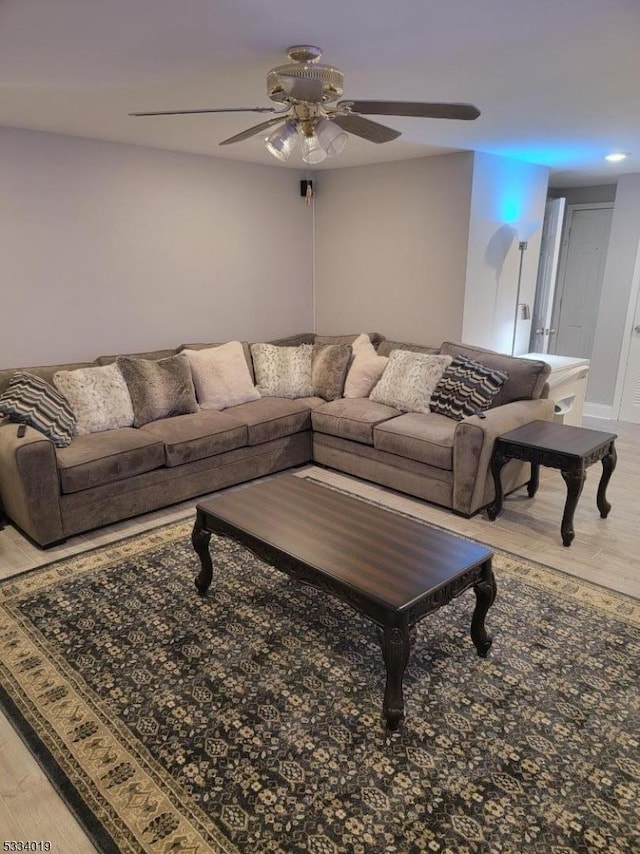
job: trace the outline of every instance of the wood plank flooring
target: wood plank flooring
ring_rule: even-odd
[[[502,515],[493,523],[483,513],[467,520],[449,511],[377,486],[312,465],[296,471],[299,476],[308,476],[422,519],[436,525],[615,590],[640,598],[640,425],[585,418],[585,426],[617,433],[618,464],[606,494],[613,508],[607,520],[601,519],[596,507],[596,495],[601,467],[597,464],[588,470],[586,484],[575,514],[576,537],[570,548],[563,548],[560,537],[560,523],[566,491],[559,471],[541,468],[540,487],[534,499],[528,499],[525,489],[507,497]],[[96,850],[6,718],[0,713],[0,840],[49,840],[54,854],[87,854]],[[193,518],[194,500],[135,520],[111,526],[98,532],[73,538],[61,546],[45,551],[38,549],[10,526],[0,532],[0,577],[9,577],[23,571],[174,520]]]

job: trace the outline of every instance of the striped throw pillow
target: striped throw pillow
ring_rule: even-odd
[[[0,396],[0,415],[14,422],[23,423],[40,431],[58,447],[65,447],[71,443],[76,425],[76,419],[72,409],[66,399],[52,386],[40,377],[27,371],[16,371],[11,377],[7,389]]]
[[[435,387],[430,400],[430,410],[457,421],[488,409],[500,389],[509,376],[506,372],[491,369],[464,356],[460,355],[455,357]]]

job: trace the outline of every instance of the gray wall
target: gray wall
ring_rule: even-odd
[[[315,176],[316,198],[316,329],[321,333],[379,331],[389,338],[436,344],[448,338],[457,339],[461,337],[473,156],[469,152],[354,168],[325,171]]]
[[[621,176],[618,181],[616,196],[593,348],[587,397],[589,403],[610,406],[615,403],[616,384],[625,324],[630,298],[634,269],[640,238],[640,173]],[[615,411],[611,417],[618,417]]]
[[[294,171],[44,133],[0,128],[0,363],[2,367],[90,359],[100,354],[176,346],[184,342],[226,340],[236,337],[257,341],[312,328],[312,211],[299,196],[299,174]]]

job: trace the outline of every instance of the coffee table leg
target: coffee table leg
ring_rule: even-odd
[[[471,623],[471,637],[480,657],[486,657],[492,643],[492,638],[485,629],[484,621],[487,613],[495,598],[497,591],[496,581],[491,566],[491,560],[483,565],[482,578],[473,586],[476,597],[476,604]]]
[[[531,470],[530,479],[527,485],[528,497],[534,497],[538,489],[539,485],[539,472],[540,468],[539,464],[535,463],[531,463]]]
[[[198,555],[201,565],[201,570],[194,580],[196,588],[201,596],[205,595],[211,583],[213,575],[213,568],[209,550],[209,545],[211,534],[204,526],[204,515],[199,511],[197,511],[196,520],[191,537],[191,541],[194,549]]]
[[[617,454],[614,443],[612,443],[610,451],[602,460],[602,467],[603,469],[597,493],[597,506],[602,518],[606,518],[610,511],[611,505],[606,498],[606,489],[617,462]]]
[[[387,674],[383,705],[383,712],[389,729],[395,730],[404,716],[403,677],[409,655],[410,645],[410,633],[406,624],[398,626],[384,626],[383,653]]]
[[[575,536],[573,522],[575,510],[586,479],[586,473],[583,467],[572,470],[561,470],[562,477],[565,481],[567,488],[567,496],[561,526],[561,534],[564,547],[569,547]]]

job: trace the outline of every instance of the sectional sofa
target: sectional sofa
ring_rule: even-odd
[[[35,428],[6,419],[0,422],[0,494],[7,517],[36,543],[44,548],[74,535],[258,477],[313,462],[404,492],[470,517],[494,498],[489,463],[496,436],[535,419],[552,420],[554,404],[547,398],[549,366],[543,362],[516,358],[450,341],[435,347],[393,341],[371,334],[378,355],[389,357],[394,350],[468,357],[508,376],[489,409],[457,420],[431,412],[407,412],[366,397],[326,399],[314,394],[295,398],[265,396],[220,410],[204,409],[150,421],[139,427],[129,426],[75,436],[67,447],[58,447]],[[280,347],[296,347],[302,344],[351,344],[357,336],[322,336],[309,333],[269,342]],[[51,384],[55,372],[113,364],[114,354],[91,362],[26,369]],[[510,462],[503,471],[503,483],[507,492],[525,483],[529,476],[522,463]],[[187,350],[210,349],[217,344],[187,344],[173,349],[133,354],[138,359],[159,360]],[[15,369],[0,370],[0,395],[7,388]],[[243,344],[250,376],[255,378],[250,346]]]

